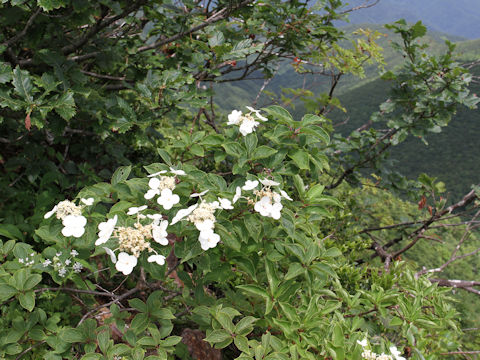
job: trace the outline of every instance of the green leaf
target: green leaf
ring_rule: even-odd
[[[80,359],[83,360],[98,360],[102,358],[102,355],[98,353],[87,353]]]
[[[329,144],[330,140],[330,136],[328,134],[323,128],[316,126],[315,127],[311,126],[309,127],[305,127],[301,129],[301,133],[311,135],[322,141],[326,144]]]
[[[254,150],[251,156],[252,161],[253,160],[256,160],[266,158],[271,156],[278,152],[274,149],[267,146],[262,145]]]
[[[238,335],[234,338],[234,344],[237,348],[240,351],[248,354],[248,353],[250,350],[248,343],[248,339],[244,336]]]
[[[225,40],[225,38],[222,32],[220,31],[216,31],[213,35],[213,36],[209,38],[208,42],[211,47],[219,46],[223,44]]]
[[[241,335],[246,335],[251,331],[253,330],[252,324],[259,320],[251,316],[247,316],[243,318],[236,324],[234,333]]]
[[[269,296],[265,289],[259,286],[255,285],[238,285],[237,288],[251,294],[257,295],[265,298],[269,298]]]
[[[82,331],[78,329],[72,328],[65,328],[60,334],[60,339],[68,343],[73,343],[82,342],[86,341],[86,338]]]
[[[18,298],[21,306],[27,310],[31,312],[35,306],[35,293],[32,291],[28,291],[24,293],[20,293]]]
[[[211,332],[210,332],[204,340],[212,344],[219,343],[231,338],[231,334],[228,331],[224,330],[215,330]]]
[[[210,146],[216,146],[221,145],[225,142],[225,138],[221,135],[217,134],[212,134],[214,135],[209,135],[202,140],[201,139],[200,144]]]
[[[29,73],[27,71],[21,70],[18,65],[13,71],[13,79],[12,83],[15,89],[16,93],[30,104],[34,100],[31,94],[33,87],[30,77]]]
[[[48,11],[62,7],[66,6],[67,4],[66,0],[37,0],[37,5],[41,7],[44,11]]]
[[[23,240],[24,237],[20,230],[15,226],[11,224],[0,224],[0,236],[4,236],[8,239],[19,240]]]
[[[255,150],[258,142],[258,139],[255,133],[253,132],[244,137],[244,141],[247,152],[250,155]]]
[[[274,119],[278,120],[279,122],[287,124],[289,126],[293,127],[299,124],[294,121],[294,120],[291,115],[288,111],[281,107],[276,105],[272,105],[272,106],[265,108],[261,109],[263,110],[274,117]]]
[[[27,270],[23,268],[16,271],[11,279],[13,282],[11,285],[15,286],[17,290],[23,290],[24,288],[24,284],[26,283],[27,279]]]
[[[0,301],[4,302],[5,301],[9,299],[19,291],[13,287],[7,284],[0,284]]]
[[[10,65],[7,64],[2,62],[1,64],[0,62],[0,84],[4,84],[12,80],[12,70],[10,66]]]
[[[31,274],[27,279],[24,285],[24,290],[29,290],[33,288],[42,280],[42,276],[38,274]]]
[[[75,102],[73,96],[73,92],[69,91],[63,93],[59,99],[53,104],[53,106],[56,112],[64,119],[68,121],[69,120],[75,115],[76,111],[75,106]]]
[[[317,115],[313,114],[308,114],[304,115],[301,121],[301,126],[303,127],[309,125],[316,125],[324,122],[325,120],[321,117]]]
[[[293,153],[294,154],[288,155],[299,168],[303,170],[308,170],[309,168],[309,158],[308,153],[302,150],[298,150]]]
[[[120,182],[127,180],[128,177],[131,171],[131,167],[130,165],[128,166],[124,166],[120,167],[116,170],[112,176],[111,180],[111,184],[113,185],[117,185]]]
[[[297,263],[293,263],[291,264],[290,265],[287,273],[285,276],[285,280],[293,279],[294,278],[305,273],[305,269],[301,264]]]
[[[244,147],[240,144],[235,142],[230,142],[228,143],[222,145],[222,146],[225,150],[227,154],[232,156],[238,158],[243,155],[245,155],[245,151]]]
[[[201,145],[197,144],[193,144],[190,148],[190,152],[194,155],[196,156],[203,157],[204,155],[204,149]]]
[[[322,195],[323,192],[325,187],[324,185],[316,184],[309,189],[306,195],[307,199],[311,202],[313,202]]]
[[[130,328],[136,332],[138,334],[147,328],[147,327],[149,323],[149,318],[148,314],[144,313],[140,313],[135,316],[131,323],[131,327]]]

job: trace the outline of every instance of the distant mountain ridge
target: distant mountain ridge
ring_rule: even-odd
[[[420,19],[431,30],[438,31],[471,39],[480,38],[480,0],[381,0],[378,4],[372,7],[357,10],[350,13],[349,19],[351,24],[368,23],[372,23],[383,24],[393,22],[403,18],[409,22],[416,22]],[[365,0],[350,0],[346,8],[357,6],[365,3]]]

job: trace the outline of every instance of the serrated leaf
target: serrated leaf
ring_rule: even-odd
[[[266,108],[261,109],[265,111],[269,114],[273,116],[275,120],[276,120],[289,126],[293,127],[297,124],[296,123],[291,115],[288,111],[281,107],[276,105],[273,105]]]
[[[12,80],[12,71],[11,66],[5,63],[0,63],[0,84],[3,84],[8,82]]]
[[[254,150],[251,156],[251,159],[256,160],[257,160],[269,157],[273,155],[278,152],[278,151],[274,149],[267,146],[262,145]]]
[[[301,133],[305,133],[306,134],[311,135],[322,141],[326,144],[329,144],[330,140],[330,136],[329,135],[323,128],[316,126],[311,126],[309,127],[305,127],[301,129]]]
[[[216,31],[208,40],[209,45],[212,47],[219,46],[223,44],[225,40],[225,38],[222,32],[220,31]]]
[[[63,7],[67,4],[66,0],[37,0],[37,5],[41,7],[44,11],[49,11],[55,9],[57,9]]]
[[[4,302],[13,296],[18,292],[15,288],[7,284],[0,284],[0,301]]]
[[[29,72],[22,70],[17,66],[13,71],[13,79],[12,83],[17,94],[29,103],[32,103],[33,99],[31,92],[33,88],[32,81],[31,83]]]
[[[24,285],[24,290],[29,290],[33,288],[42,280],[42,276],[38,274],[31,274],[27,279],[27,280]]]
[[[242,145],[239,144],[235,142],[231,142],[227,143],[222,145],[222,146],[225,150],[227,154],[237,158],[243,155],[245,155],[245,150]]]
[[[30,312],[32,311],[35,306],[35,293],[32,291],[28,291],[24,293],[20,293],[18,297],[20,305],[24,308]]]
[[[73,96],[73,92],[69,91],[63,93],[61,97],[55,102],[53,106],[55,111],[64,119],[68,121],[69,120],[76,114],[75,103]]]
[[[231,335],[228,331],[224,330],[215,330],[211,332],[210,332],[206,338],[203,340],[213,344],[214,344],[226,341],[226,340],[231,339]]]
[[[127,180],[128,177],[131,171],[131,167],[130,165],[128,166],[124,166],[120,167],[116,170],[112,176],[111,180],[111,184],[114,185],[115,185],[123,181]]]
[[[299,168],[304,170],[308,170],[309,168],[309,157],[307,152],[302,150],[298,150],[293,153],[294,154],[288,155]]]
[[[68,343],[85,342],[86,338],[82,331],[78,329],[71,328],[67,328],[60,333],[60,339]]]
[[[316,184],[309,189],[306,195],[307,199],[311,202],[315,202],[319,197],[320,199],[325,188],[325,186],[324,185]]]

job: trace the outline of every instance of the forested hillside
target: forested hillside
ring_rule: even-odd
[[[480,132],[480,110],[471,110],[460,107],[448,127],[444,128],[441,133],[425,137],[426,143],[418,138],[412,137],[391,152],[395,163],[396,170],[411,179],[417,178],[420,173],[427,173],[445,182],[451,199],[469,191],[472,185],[480,181],[478,170],[480,163],[480,144],[477,139]],[[379,105],[388,98],[391,87],[389,82],[376,77],[380,70],[376,66],[370,65],[365,68],[367,76],[363,79],[352,75],[345,76],[338,85],[335,93],[345,111],[335,110],[328,114],[337,130],[346,135],[368,122],[372,113],[378,110]],[[286,61],[279,66],[276,75],[266,86],[266,90],[278,95],[284,94],[289,96],[285,98],[283,104],[292,106],[291,112],[299,118],[308,112],[300,98],[285,93],[285,89],[303,88],[315,94],[327,91],[330,85],[328,76],[306,74],[302,75],[295,71],[294,62]],[[226,110],[241,107],[239,99],[249,98],[253,102],[263,84],[262,80],[249,80],[219,85],[219,91],[234,94],[234,96],[216,98],[220,108]],[[360,27],[380,31],[387,35],[379,39],[379,43],[384,49],[384,59],[388,69],[393,69],[404,61],[391,46],[391,42],[396,40],[396,36],[382,26],[364,23]],[[480,39],[456,42],[455,56],[459,62],[467,63],[480,58]],[[444,39],[456,40],[455,38],[439,32],[429,32],[422,42],[429,45],[429,52],[438,53],[446,49]],[[259,105],[268,104],[273,101],[263,94],[258,99]],[[471,84],[471,91],[480,95],[480,86],[477,81]],[[353,33],[358,27],[349,25],[345,30],[347,34]],[[471,69],[473,75],[480,76],[480,66]],[[295,98],[292,102],[288,98]]]
[[[479,20],[480,8],[480,2],[475,0],[382,0],[374,6],[369,8],[361,9],[352,13],[349,18],[350,22],[355,24],[366,23],[384,24],[392,22],[399,18],[403,18],[412,23],[421,20],[425,23],[430,30],[438,31],[466,38],[474,39],[480,37],[480,24]],[[373,0],[366,2],[363,0],[349,0],[348,8],[362,5],[367,3],[374,4]]]

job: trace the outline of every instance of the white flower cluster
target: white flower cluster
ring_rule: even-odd
[[[241,190],[248,191],[252,191],[255,196],[255,200],[253,200],[248,197],[244,197],[249,203],[254,204],[254,209],[263,216],[272,218],[276,220],[280,219],[283,206],[281,203],[282,198],[292,201],[290,197],[286,192],[281,189],[279,193],[272,191],[271,187],[281,185],[277,182],[269,179],[261,179],[258,181],[256,180],[247,180],[242,188],[237,187],[234,202],[241,198]],[[259,181],[263,185],[259,191],[258,189]]]
[[[62,260],[62,252],[58,252],[52,259],[53,260],[47,259],[42,264],[44,268],[51,266],[53,267],[54,271],[57,271],[60,277],[65,277],[69,269],[76,273],[80,273],[83,268],[82,264],[73,259],[79,254],[75,249],[70,252],[70,256]]]
[[[130,274],[138,263],[138,258],[144,250],[155,253],[147,258],[148,262],[155,262],[160,265],[164,265],[165,261],[165,257],[156,253],[156,252],[151,246],[149,241],[153,239],[156,242],[162,245],[168,245],[167,232],[168,221],[164,220],[161,214],[148,214],[146,216],[140,213],[148,207],[145,205],[138,207],[132,207],[128,209],[127,215],[137,215],[137,220],[133,227],[128,227],[116,226],[118,219],[117,215],[98,225],[99,233],[95,245],[101,245],[107,242],[112,236],[118,240],[118,249],[120,252],[117,259],[115,252],[104,246],[105,251],[109,254],[112,261],[115,265],[116,269],[126,275]],[[140,223],[140,219],[148,218],[152,220],[151,224],[144,225]]]
[[[227,125],[238,125],[240,133],[245,136],[253,132],[260,123],[254,119],[256,118],[264,122],[268,120],[267,118],[261,115],[259,111],[251,107],[247,106],[247,108],[250,112],[246,114],[242,114],[242,112],[238,110],[233,110],[228,116],[228,120]]]
[[[20,258],[19,257],[18,262],[26,266],[30,266],[34,264],[35,262],[34,258],[35,254],[36,253],[31,253],[30,255],[25,257],[26,258]]]
[[[363,349],[363,351],[361,355],[364,360],[406,360],[404,357],[400,356],[401,352],[395,347],[397,346],[392,346],[390,347],[390,351],[392,355],[388,355],[384,353],[383,353],[379,355],[369,349],[369,345],[366,337],[364,340],[360,341],[357,340],[357,342]]]
[[[180,199],[178,195],[174,194],[173,191],[176,185],[176,176],[183,176],[187,174],[182,170],[176,170],[170,167],[170,171],[164,170],[158,172],[147,176],[151,178],[148,184],[150,188],[144,196],[146,200],[152,199],[155,195],[160,195],[157,199],[157,203],[162,206],[166,210],[171,209],[175,204],[179,203]],[[166,176],[162,175],[168,172],[174,174],[175,176]],[[156,177],[160,175],[160,178]]]
[[[82,209],[86,206],[90,206],[94,203],[94,199],[90,198],[86,199],[82,198],[81,201],[84,205],[77,205],[71,201],[67,200],[62,201],[55,205],[53,209],[45,214],[44,217],[46,219],[50,218],[55,213],[57,218],[61,220],[64,227],[61,232],[66,238],[71,236],[79,238],[84,234],[87,221],[85,217],[81,215]]]
[[[197,229],[200,233],[198,239],[201,245],[201,248],[205,251],[216,246],[220,241],[220,236],[214,232],[216,218],[214,214],[217,209],[221,209],[228,210],[233,209],[232,202],[225,198],[218,198],[218,201],[208,202],[204,201],[201,197],[209,191],[207,190],[203,192],[191,194],[191,197],[199,197],[201,202],[193,205],[186,209],[179,210],[172,220],[171,225],[172,225],[185,218],[189,221],[194,224]]]

